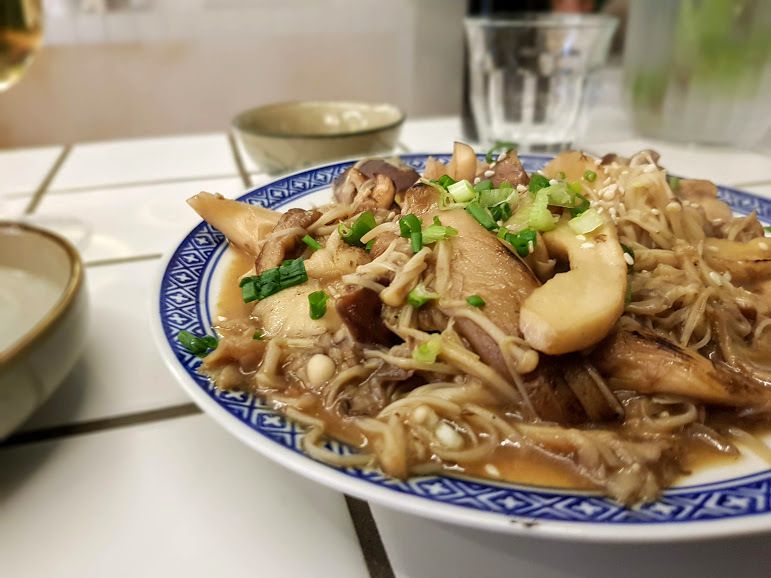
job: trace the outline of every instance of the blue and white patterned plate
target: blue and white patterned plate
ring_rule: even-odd
[[[231,257],[223,235],[203,222],[196,226],[169,255],[162,266],[158,295],[153,300],[154,329],[162,355],[182,386],[200,407],[241,440],[272,459],[308,477],[346,493],[415,514],[454,523],[505,532],[534,534],[577,540],[626,541],[652,541],[688,539],[771,530],[771,468],[749,455],[733,465],[716,467],[699,472],[666,492],[660,500],[631,510],[593,493],[552,489],[449,476],[424,476],[401,480],[388,478],[381,471],[333,467],[313,460],[302,452],[303,428],[270,409],[256,396],[219,390],[195,371],[201,361],[188,353],[177,343],[176,336],[181,329],[198,334],[207,333],[213,324],[220,281]],[[330,183],[352,163],[346,161],[296,173],[246,193],[240,200],[283,211],[294,206],[307,207],[331,200]],[[764,222],[771,220],[771,202],[742,191],[721,187],[720,194],[738,214],[756,210]],[[539,169],[549,157],[521,156],[528,172]],[[421,172],[428,155],[403,155],[404,161]],[[332,441],[327,446],[341,455],[353,451],[345,445]],[[448,155],[433,155],[447,161]]]

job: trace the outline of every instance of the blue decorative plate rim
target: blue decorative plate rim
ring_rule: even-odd
[[[516,520],[633,526],[690,523],[755,517],[771,513],[771,469],[716,482],[668,489],[657,502],[630,509],[592,493],[542,488],[444,475],[413,477],[407,480],[391,479],[378,470],[334,467],[323,463],[325,468],[381,488],[422,499],[431,504],[460,507]],[[303,432],[301,427],[262,404],[260,399],[245,393],[220,391],[195,371],[201,361],[183,349],[176,340],[176,334],[183,329],[199,334],[209,332],[212,316],[207,297],[214,272],[227,247],[223,235],[202,221],[184,239],[169,256],[161,276],[159,297],[154,307],[159,319],[165,347],[170,348],[178,368],[194,383],[198,391],[237,421],[271,442],[311,460],[301,449]],[[328,188],[334,179],[351,165],[351,161],[327,165],[293,174],[247,192],[239,200],[275,209],[299,198]],[[765,223],[771,221],[771,201],[740,190],[719,186],[719,195],[737,212],[746,214],[754,210]],[[551,156],[521,155],[524,167],[530,172],[539,169]],[[405,154],[400,157],[419,172],[423,169],[428,154]],[[326,446],[331,450],[345,455],[353,450],[342,444],[331,440]],[[436,158],[446,161],[450,155],[434,154]]]

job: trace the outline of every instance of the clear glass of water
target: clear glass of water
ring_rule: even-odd
[[[610,44],[617,22],[616,18],[601,15],[535,13],[506,17],[470,17],[465,20],[468,53],[469,97],[474,124],[481,144],[492,147],[495,142],[514,142],[520,150],[555,151],[569,147],[575,139],[588,76],[606,62]]]

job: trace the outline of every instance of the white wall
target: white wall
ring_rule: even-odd
[[[47,17],[46,46],[22,82],[0,97],[0,147],[224,129],[236,111],[269,101],[318,98],[379,100],[397,103],[413,116],[447,114],[459,111],[462,54],[462,16],[465,10],[465,0],[85,0],[90,8],[112,7],[118,10],[83,12],[82,0],[46,0]]]

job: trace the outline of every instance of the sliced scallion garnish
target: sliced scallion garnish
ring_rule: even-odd
[[[589,182],[593,182],[595,181],[597,177],[597,173],[594,171],[590,170],[586,170],[583,175],[584,180],[588,181]]]
[[[484,299],[478,295],[472,295],[466,298],[467,303],[473,307],[480,308],[484,307],[485,303]]]
[[[569,227],[577,234],[584,234],[589,233],[602,226],[604,222],[602,217],[594,209],[590,208],[568,222]]]
[[[468,203],[476,197],[477,193],[469,181],[465,180],[458,181],[452,184],[447,187],[448,192],[457,203]]]
[[[328,298],[327,294],[322,289],[311,293],[308,295],[310,318],[314,320],[317,320],[325,316],[326,311],[326,305]]]
[[[540,189],[536,194],[528,215],[528,226],[537,231],[547,231],[552,230],[555,226],[554,216],[548,208],[549,200],[549,196],[545,189]]]
[[[439,294],[428,291],[422,283],[420,283],[408,293],[407,301],[413,308],[419,309],[429,301],[439,299]]]
[[[178,333],[177,338],[178,342],[190,353],[199,357],[204,357],[216,348],[218,344],[217,337],[210,335],[197,336],[192,333],[183,330]]]
[[[535,246],[537,235],[536,231],[527,228],[515,233],[508,232],[503,235],[503,239],[511,245],[522,258],[527,257],[530,253],[531,249]]]
[[[365,211],[359,215],[349,230],[344,223],[340,223],[338,227],[338,231],[342,239],[349,245],[360,247],[365,247],[361,242],[361,238],[367,233],[377,226],[374,216],[370,211]]]
[[[422,363],[434,363],[441,351],[441,337],[432,337],[415,348],[412,353],[412,358],[416,361]]]
[[[498,222],[507,220],[511,217],[512,213],[511,207],[508,202],[504,202],[490,207],[490,211],[494,220]]]
[[[411,247],[414,253],[419,252],[422,248],[423,244],[421,224],[421,220],[413,214],[408,214],[399,220],[400,233],[402,237],[409,238],[411,243]]]
[[[483,207],[477,202],[473,201],[468,204],[465,208],[466,211],[486,229],[492,231],[497,229],[497,224],[487,209]]]
[[[291,260],[286,260],[277,268],[269,269],[256,276],[244,277],[240,283],[243,301],[247,303],[254,301],[261,300],[282,290],[306,282],[308,278],[302,258]]]
[[[422,230],[422,240],[423,244],[430,244],[441,240],[445,240],[451,237],[457,236],[458,231],[452,227],[448,226],[443,226],[438,217],[434,217],[432,225]]]
[[[321,245],[311,236],[306,234],[302,239],[302,242],[315,251],[321,249]]]
[[[531,193],[535,193],[541,189],[550,186],[549,181],[546,177],[537,173],[531,175],[529,184],[528,189]]]

